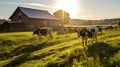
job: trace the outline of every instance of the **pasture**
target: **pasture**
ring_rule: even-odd
[[[87,47],[83,47],[81,43],[81,39],[77,37],[77,33],[58,34],[56,33],[58,32],[53,32],[53,36],[54,38],[50,40],[46,37],[42,36],[42,40],[40,41],[37,37],[32,35],[32,32],[16,32],[4,33],[0,33],[0,67],[16,67],[14,66],[21,67],[120,67],[120,31],[111,30],[109,31],[104,31],[104,34],[102,35],[98,34],[98,43],[91,43],[91,40],[89,40],[88,45]]]

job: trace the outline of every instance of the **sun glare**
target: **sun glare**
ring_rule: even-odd
[[[70,15],[70,17],[74,17],[78,12],[79,8],[78,5],[77,0],[58,0],[56,4],[56,9],[59,10],[60,10],[60,9],[65,11],[69,13]]]

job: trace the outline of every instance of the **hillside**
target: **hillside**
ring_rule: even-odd
[[[35,36],[32,35],[32,32],[16,32],[4,33],[0,33],[0,67],[39,67],[120,67],[120,31],[117,31],[113,30],[111,31],[104,31],[104,34],[102,35],[99,34],[98,37],[98,43],[91,43],[91,40],[89,40],[89,44],[87,47],[83,47],[81,44],[81,39],[77,37],[76,33],[61,34],[57,34],[57,32],[53,32],[54,38],[50,40],[48,40],[48,38],[43,36],[41,41]]]
[[[98,25],[96,24],[100,25],[104,25],[117,24],[119,18],[114,18],[112,19],[107,19],[95,20],[89,20],[77,19],[71,19],[71,25]]]

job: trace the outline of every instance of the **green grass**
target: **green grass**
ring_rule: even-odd
[[[120,31],[116,31],[112,30],[113,31],[104,31],[104,34],[102,35],[99,34],[98,37],[98,43],[91,43],[91,41],[90,39],[87,47],[83,47],[81,43],[81,39],[79,38],[77,38],[77,34],[76,33],[66,34],[57,34],[55,31],[53,34],[54,38],[50,40],[46,37],[42,36],[42,40],[41,41],[34,35],[33,37],[32,32],[18,32],[4,33],[0,33],[0,67],[16,67],[14,66],[21,67],[120,67]]]

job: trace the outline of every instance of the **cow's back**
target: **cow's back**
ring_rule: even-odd
[[[89,38],[90,36],[90,39],[93,35],[94,34],[90,31],[87,31],[88,35]]]
[[[42,29],[39,30],[40,34],[45,35],[47,34],[47,29],[42,28]]]

